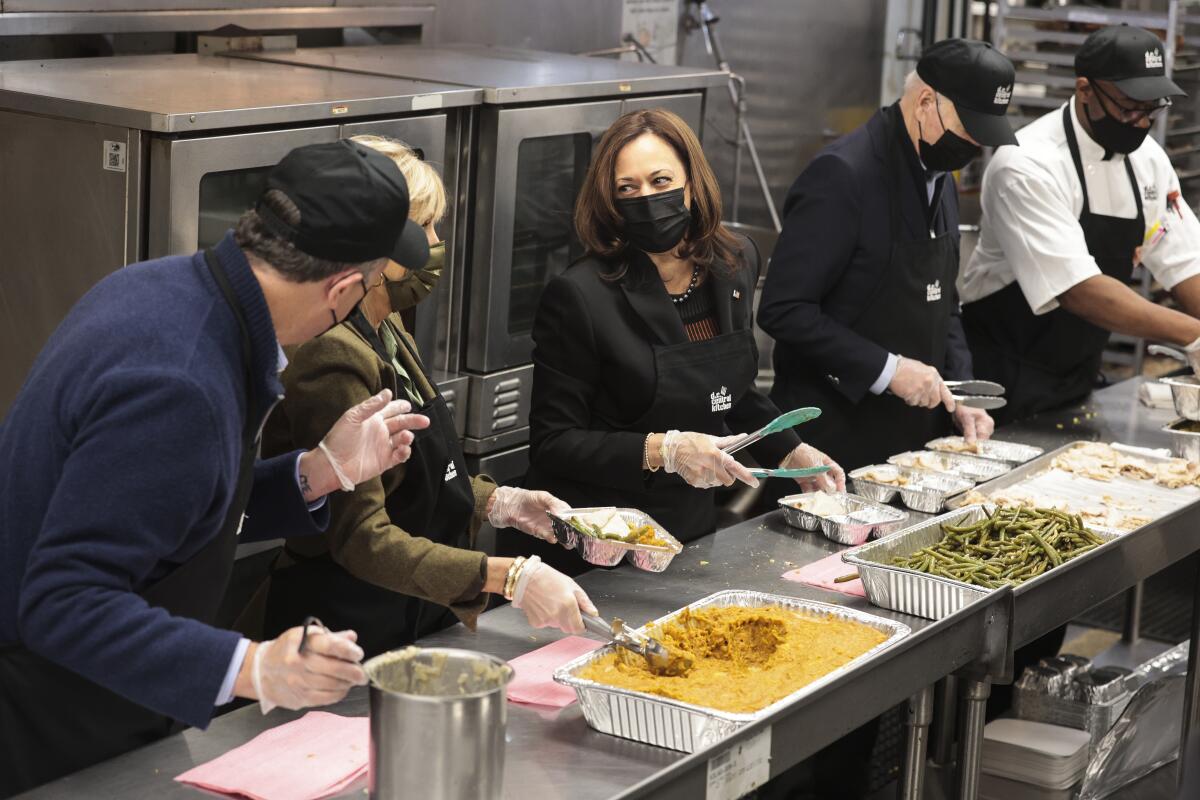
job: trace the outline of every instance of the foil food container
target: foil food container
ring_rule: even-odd
[[[913,510],[928,513],[937,513],[942,510],[946,502],[951,496],[967,491],[975,485],[974,481],[958,477],[889,464],[861,467],[848,474],[856,493],[876,502],[887,503],[899,495],[904,505]],[[868,472],[885,477],[904,477],[907,482],[903,487],[867,478]]]
[[[1179,419],[1165,426],[1161,430],[1166,433],[1170,438],[1173,453],[1178,457],[1193,461],[1200,461],[1200,433],[1184,429],[1193,424],[1193,420]]]
[[[860,545],[872,537],[878,538],[894,532],[904,525],[909,516],[907,512],[848,493],[838,493],[830,495],[843,503],[847,513],[822,517],[798,506],[809,495],[795,494],[781,498],[778,502],[787,524],[808,531],[820,531],[826,538],[844,545]]]
[[[1200,421],[1200,380],[1193,376],[1183,376],[1171,378],[1162,378],[1161,382],[1170,387],[1176,412],[1183,418],[1193,421]]]
[[[1038,457],[1044,453],[1043,449],[1035,446],[989,439],[978,441],[979,453],[961,453],[965,455],[970,455],[998,461],[1002,461],[1014,466],[1019,465]],[[930,450],[950,452],[963,445],[964,441],[962,436],[949,436],[938,438],[925,443],[925,447]]]
[[[576,550],[585,561],[595,565],[609,567],[615,566],[624,558],[637,568],[653,572],[663,572],[676,555],[682,551],[682,544],[672,536],[650,516],[637,509],[623,508],[615,509],[626,522],[638,526],[649,525],[653,527],[658,537],[667,542],[667,547],[661,547],[603,539],[581,533],[566,521],[567,517],[603,510],[608,511],[610,507],[566,509],[560,516],[548,513],[557,542],[566,548]]]
[[[842,554],[843,561],[856,567],[867,597],[876,606],[935,620],[944,618],[960,610],[990,590],[984,588],[894,565],[892,558],[908,555],[937,543],[943,537],[942,524],[961,526],[980,521],[985,515],[985,506],[972,504],[910,527],[887,538],[866,544]],[[1020,585],[1017,590],[1054,578],[1055,570],[1049,569],[1040,575]],[[1101,529],[1089,528],[1106,542],[1118,538],[1119,534]]]
[[[1009,472],[1012,468],[1008,463],[969,455],[946,452],[930,451],[910,451],[891,456],[886,461],[890,464],[952,475],[976,482],[982,482],[994,479]]]
[[[691,753],[716,743],[748,724],[773,713],[782,706],[816,692],[843,674],[866,668],[884,651],[911,632],[907,625],[842,606],[746,590],[724,590],[686,606],[690,610],[718,607],[778,607],[825,618],[834,617],[864,624],[883,632],[888,638],[867,652],[765,708],[753,713],[733,713],[720,711],[649,694],[614,687],[577,677],[583,668],[613,651],[617,646],[610,644],[578,658],[555,670],[554,680],[575,690],[586,721],[593,728],[601,732],[665,748]],[[666,623],[681,613],[682,609],[658,619],[646,627]]]

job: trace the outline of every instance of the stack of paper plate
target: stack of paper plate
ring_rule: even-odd
[[[1071,787],[1080,780],[1087,766],[1089,733],[1075,729],[1018,719],[999,719],[988,724],[985,729],[982,762],[981,798],[1001,800],[1069,798]]]

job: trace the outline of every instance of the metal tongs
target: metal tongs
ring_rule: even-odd
[[[1005,392],[1005,387],[998,383],[984,380],[963,380],[961,381],[944,381],[944,385],[951,391],[955,402],[970,407],[988,410],[998,409],[1006,406],[1007,402],[1002,396]]]
[[[759,441],[767,436],[789,429],[798,425],[815,419],[821,415],[821,409],[814,407],[802,407],[786,412],[758,430],[748,435],[739,441],[723,449],[724,453],[733,454]]]
[[[692,666],[692,658],[690,654],[680,651],[673,656],[670,650],[656,640],[631,628],[619,618],[613,618],[611,623],[598,616],[582,614],[582,619],[587,630],[644,657],[653,671],[665,675],[679,675],[685,673]]]

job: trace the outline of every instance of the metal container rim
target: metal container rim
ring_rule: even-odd
[[[503,670],[503,681],[493,688],[477,692],[452,695],[420,695],[386,688],[377,684],[372,675],[372,666],[382,658],[397,652],[401,652],[408,648],[397,648],[377,655],[363,663],[363,670],[367,674],[369,689],[390,696],[401,697],[408,701],[416,701],[442,704],[464,700],[479,699],[507,689],[515,673],[508,661],[492,654],[463,648],[441,647],[417,647],[418,652],[413,657],[427,654],[451,656],[484,660]]]

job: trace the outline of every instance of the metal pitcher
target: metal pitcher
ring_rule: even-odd
[[[461,649],[411,647],[379,655],[363,665],[370,681],[370,714],[369,792],[371,800],[395,800],[417,796],[431,800],[468,800],[500,798],[502,793],[506,718],[506,687],[514,671],[505,661],[486,654]]]

